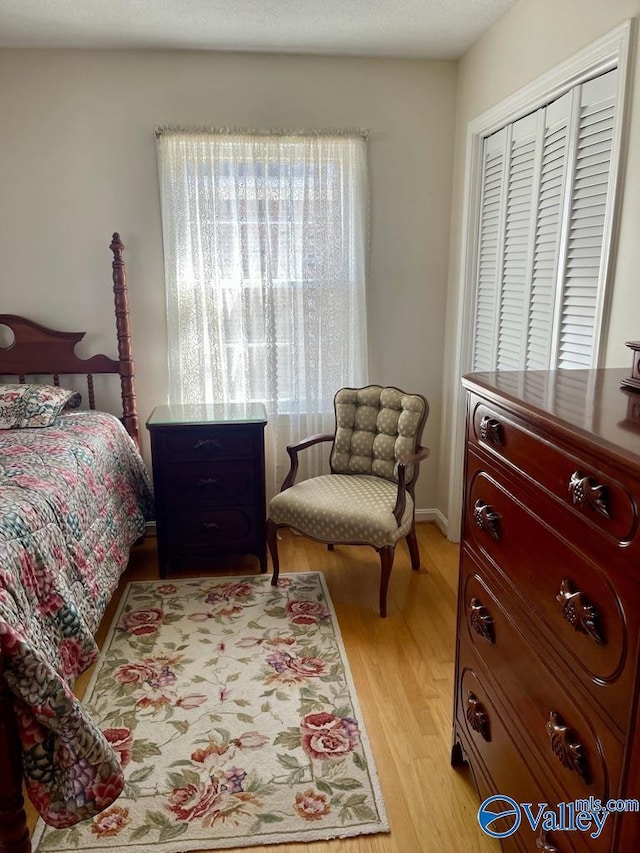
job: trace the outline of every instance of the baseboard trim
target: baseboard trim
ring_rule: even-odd
[[[446,518],[439,509],[416,509],[415,514],[416,522],[421,523],[435,523],[444,536],[448,538],[448,522]]]

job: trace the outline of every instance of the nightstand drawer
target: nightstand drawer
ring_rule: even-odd
[[[167,505],[174,507],[188,505],[199,507],[210,505],[231,505],[252,503],[255,499],[258,477],[256,471],[256,464],[252,459],[233,462],[193,462],[169,463],[162,468],[163,487]]]
[[[182,510],[178,511],[169,519],[167,527],[167,537],[177,554],[181,545],[214,547],[218,542],[226,545],[239,544],[249,541],[255,536],[255,513],[253,507],[249,507]]]
[[[205,461],[217,459],[253,458],[256,454],[256,429],[235,427],[197,428],[185,428],[162,431],[156,430],[155,441],[158,451],[168,461],[188,460],[197,461]]]

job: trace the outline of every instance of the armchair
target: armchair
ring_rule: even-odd
[[[267,525],[267,540],[273,563],[272,585],[277,585],[279,570],[277,530],[287,527],[333,548],[333,544],[363,544],[371,546],[380,554],[381,572],[379,599],[380,616],[386,616],[386,600],[396,543],[406,536],[413,570],[420,569],[420,555],[415,529],[415,511],[414,498],[420,463],[430,452],[419,444],[430,407],[422,395],[406,393],[396,388],[371,385],[361,389],[345,388],[338,391],[334,400],[336,423],[335,433],[318,434],[287,447],[291,465],[279,494],[270,501]],[[330,456],[330,474],[295,483],[298,466],[298,453],[316,444],[333,441]]]

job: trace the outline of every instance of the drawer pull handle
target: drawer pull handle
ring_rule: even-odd
[[[589,772],[587,762],[583,752],[583,746],[572,737],[572,732],[562,721],[561,717],[554,711],[550,711],[549,719],[546,725],[546,730],[550,738],[552,751],[556,757],[564,767],[578,774],[585,784],[589,784]]]
[[[498,447],[502,447],[504,443],[504,437],[503,428],[501,424],[498,420],[487,415],[484,415],[481,420],[479,430],[481,440],[487,443]]]
[[[539,835],[539,836],[536,840],[536,848],[543,853],[560,853],[559,848],[549,840],[547,833],[542,828]]]
[[[607,486],[599,484],[592,477],[584,476],[581,471],[576,471],[570,476],[569,487],[569,491],[574,505],[582,507],[586,507],[597,512],[606,518],[610,519],[612,518],[608,504]]]
[[[474,522],[476,526],[496,540],[500,540],[501,534],[499,524],[499,516],[490,505],[479,499],[475,502],[473,514]]]
[[[561,604],[563,616],[575,629],[589,636],[595,642],[600,645],[604,645],[605,641],[599,624],[600,618],[597,608],[588,602],[587,596],[579,590],[573,591],[571,583],[568,579],[562,579],[560,590],[556,597]]]
[[[217,486],[221,485],[221,480],[218,478],[200,478],[197,482],[197,487],[210,487]]]
[[[201,524],[204,529],[209,530],[224,530],[224,527],[219,524],[215,522],[209,521],[210,522],[203,521]]]
[[[469,610],[469,618],[470,624],[473,629],[478,635],[486,640],[491,644],[495,644],[495,637],[493,620],[487,608],[476,598],[472,597],[470,601]]]
[[[482,705],[473,692],[468,692],[467,702],[466,717],[473,730],[480,734],[485,741],[490,742],[490,735],[489,718]]]
[[[197,450],[208,448],[212,448],[216,450],[223,450],[222,445],[219,441],[215,439],[208,439],[201,439],[195,442],[194,449]]]

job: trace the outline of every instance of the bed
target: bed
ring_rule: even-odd
[[[81,360],[73,350],[85,333],[59,332],[15,315],[0,314],[0,323],[13,333],[13,341],[0,349],[0,524],[0,853],[29,853],[31,847],[24,809],[23,786],[42,817],[53,826],[67,826],[105,809],[122,792],[122,773],[116,753],[70,690],[75,678],[95,660],[98,650],[93,636],[128,561],[130,548],[143,535],[146,521],[152,516],[152,495],[148,474],[139,453],[139,433],[130,332],[124,246],[116,232],[111,243],[118,359],[100,355]],[[120,379],[122,419],[96,409],[95,376],[115,373]],[[79,410],[79,392],[66,388],[86,376],[85,410]]]

